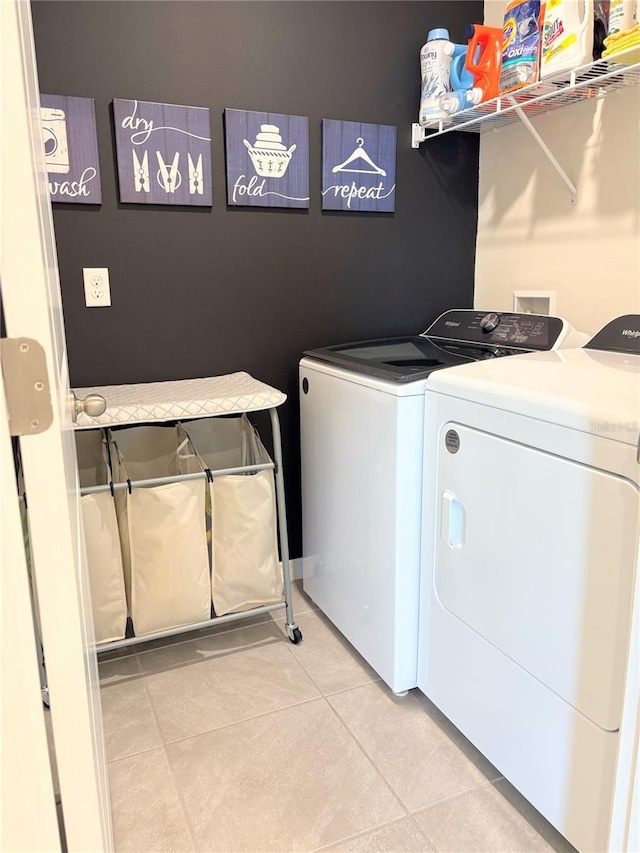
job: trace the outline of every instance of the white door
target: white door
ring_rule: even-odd
[[[6,333],[9,338],[25,337],[37,340],[45,350],[54,422],[48,430],[19,439],[28,499],[34,579],[37,587],[63,814],[69,851],[98,851],[112,849],[96,658],[79,512],[77,467],[73,440],[67,360],[53,226],[39,124],[39,91],[29,3],[24,0],[1,2],[2,105],[0,222],[3,243],[0,270]],[[13,478],[4,476],[3,487],[15,489]],[[3,796],[13,796],[10,784],[3,787]],[[3,566],[3,581],[10,574]]]
[[[1,643],[2,681],[1,775],[0,780],[3,801],[0,841],[0,850],[58,853],[61,849],[40,688],[28,577],[15,478],[10,475],[13,465],[5,402],[4,384],[0,372],[0,469],[3,473],[1,518],[2,522]]]

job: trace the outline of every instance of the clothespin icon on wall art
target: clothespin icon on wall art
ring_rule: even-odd
[[[169,168],[165,162],[160,151],[156,151],[159,168],[158,177],[158,182],[168,195],[175,192],[182,182],[182,178],[178,168],[180,153],[177,151]]]
[[[145,150],[141,163],[138,159],[136,151],[132,150],[133,160],[135,192],[150,192],[150,185],[148,163],[148,154]]]
[[[188,153],[189,190],[191,195],[198,194],[202,195],[204,190],[203,177],[202,155],[201,153],[194,165],[194,163],[190,153]]]

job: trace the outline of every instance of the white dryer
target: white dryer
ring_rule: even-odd
[[[400,694],[417,685],[417,670],[425,383],[434,372],[452,365],[583,343],[583,337],[561,318],[521,314],[499,314],[465,309],[446,311],[422,335],[355,342],[309,351],[300,363],[300,395],[304,571],[304,590],[394,691]]]
[[[432,375],[425,392],[425,472],[418,686],[534,806],[580,851],[606,851],[627,658],[639,528],[640,316],[632,315],[613,320],[584,348],[537,353],[455,367]]]

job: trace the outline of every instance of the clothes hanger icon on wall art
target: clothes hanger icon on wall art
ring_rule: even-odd
[[[262,124],[256,136],[256,141],[253,147],[246,138],[242,140],[248,151],[255,170],[259,176],[271,178],[279,178],[284,176],[297,146],[293,144],[288,150],[282,142],[282,137],[278,126],[269,124]]]
[[[343,172],[347,172],[367,174],[375,174],[383,176],[387,174],[385,170],[375,164],[369,156],[364,148],[364,140],[361,136],[356,139],[357,147],[347,159],[341,164],[333,167],[332,173]],[[351,164],[361,160],[372,168],[346,168]]]

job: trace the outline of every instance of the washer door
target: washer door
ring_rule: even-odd
[[[439,534],[436,549],[435,589],[442,606],[603,729],[613,731],[619,727],[638,531],[638,489],[625,479],[454,423],[447,423],[441,430],[438,468]]]

